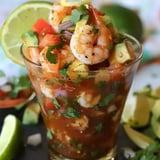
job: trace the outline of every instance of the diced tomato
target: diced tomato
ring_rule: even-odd
[[[26,98],[18,98],[14,99],[8,98],[4,98],[6,99],[0,100],[0,108],[9,108],[14,107],[26,101]]]
[[[54,107],[52,99],[46,98],[45,97],[44,102],[45,110],[47,111],[55,109],[54,108]]]
[[[3,90],[0,90],[0,98],[2,98],[8,95],[8,92],[4,92]]]
[[[38,19],[35,24],[34,24],[32,28],[33,30],[34,31],[38,33],[39,34],[44,35],[49,34],[53,34],[55,32],[53,28],[46,20],[42,19]]]
[[[43,48],[47,46],[52,46],[56,45],[61,42],[60,35],[55,34],[57,35],[51,34],[47,34],[40,40],[40,44],[38,45],[41,45],[39,46]]]

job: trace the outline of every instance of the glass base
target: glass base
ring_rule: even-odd
[[[49,150],[49,152],[50,160],[76,160],[74,159],[67,158],[61,155],[56,154],[58,153],[53,153],[53,150]],[[112,149],[109,153],[102,157],[96,160],[115,160],[116,154],[116,149],[114,149],[116,148]]]

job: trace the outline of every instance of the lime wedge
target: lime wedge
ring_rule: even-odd
[[[125,125],[123,126],[125,131],[128,136],[133,142],[134,143],[139,147],[143,149],[144,149],[150,145],[150,144],[154,143],[154,140],[151,138],[137,131],[132,128],[127,124],[123,124]]]
[[[23,134],[22,134],[23,132],[22,125],[20,121],[13,115],[10,114],[5,117],[0,137],[0,160],[10,160],[14,158],[20,149],[21,145],[23,144],[22,142],[22,138],[21,138]]]
[[[49,16],[50,9],[52,8],[52,3],[50,2],[32,1],[33,2],[28,2],[23,4],[18,7],[9,15],[1,29],[1,44],[4,51],[7,57],[17,64],[24,65],[22,58],[20,54],[20,48],[22,44],[21,37],[22,34],[27,31],[31,29],[33,24],[35,23],[38,18],[42,18],[47,20]]]
[[[91,0],[61,0],[60,3],[61,1],[61,5],[66,6],[79,6],[84,4],[88,4],[91,3]]]
[[[148,98],[148,97],[142,94],[138,94],[137,96],[134,96],[134,98],[130,99],[127,100],[122,116],[122,122],[128,123],[129,125],[133,127],[137,127],[137,128],[146,126],[149,122],[150,118],[150,107],[151,109],[150,104]]]

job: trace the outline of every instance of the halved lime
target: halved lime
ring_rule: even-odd
[[[1,29],[1,44],[4,51],[8,58],[12,60],[14,62],[21,65],[24,65],[22,58],[20,54],[20,48],[22,44],[21,37],[22,34],[27,31],[31,29],[33,24],[35,23],[38,18],[42,18],[47,20],[49,16],[49,13],[52,7],[52,3],[50,2],[34,1],[32,2],[28,2],[24,3],[18,7],[9,15]]]
[[[139,147],[143,149],[144,149],[150,145],[150,144],[154,143],[154,140],[151,138],[145,135],[140,132],[137,131],[132,128],[127,124],[125,124],[124,127],[124,129],[129,138]]]
[[[19,151],[21,147],[22,143],[23,131],[22,125],[21,123],[16,116],[10,114],[5,117],[0,137],[0,160],[10,160],[14,158]]]

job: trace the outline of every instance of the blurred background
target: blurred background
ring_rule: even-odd
[[[133,11],[133,13],[125,12],[123,14],[124,8],[117,9],[110,7],[111,8],[109,12],[109,14],[114,15],[113,19],[117,24],[118,22],[119,24],[118,19],[123,19],[123,23],[125,23],[125,25],[116,24],[121,28],[128,31],[133,33],[138,34],[138,38],[142,41],[143,47],[144,56],[143,57],[142,63],[150,60],[154,58],[160,57],[160,1],[158,0],[105,0],[93,0],[93,4],[97,7],[106,6],[110,5],[111,6],[116,3],[117,4],[122,6],[132,11]],[[28,1],[26,0],[12,0],[12,4],[10,0],[1,0],[0,11],[0,27],[2,26],[5,21],[5,20],[10,13],[17,7],[24,2]],[[8,72],[8,68],[9,68],[13,65],[12,62],[5,57],[1,47],[0,48],[0,71],[2,68],[6,72]],[[11,73],[10,74],[10,75],[19,73],[19,70],[24,70],[18,66],[14,64],[15,71]],[[136,22],[134,19],[135,14],[139,17],[140,21]],[[52,0],[47,0],[50,1]],[[120,18],[118,17],[121,16]]]

